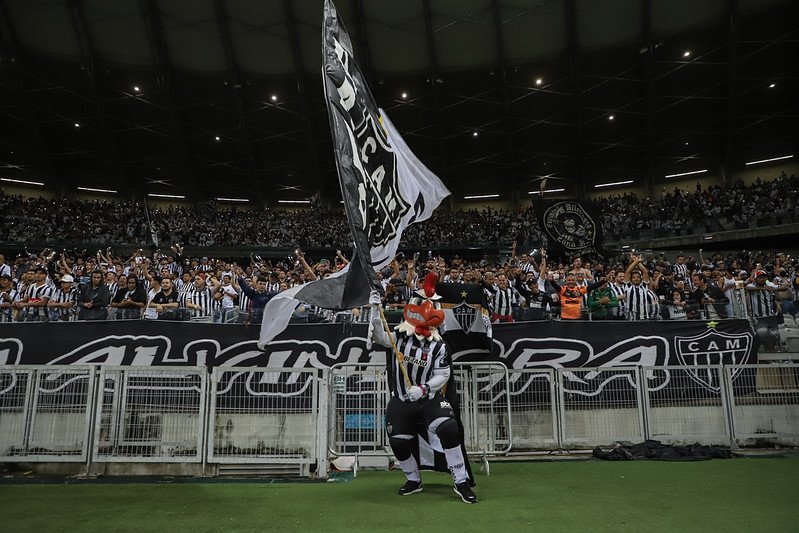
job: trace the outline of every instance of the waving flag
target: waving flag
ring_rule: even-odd
[[[327,278],[298,286],[278,294],[267,305],[264,311],[259,345],[263,346],[285,329],[294,309],[301,302],[327,309],[350,309],[367,304],[370,291],[378,284],[375,273],[393,261],[403,232],[408,225],[428,218],[449,192],[440,180],[415,157],[383,110],[379,109],[354,58],[352,43],[331,1],[325,0],[323,34],[323,79],[336,159],[338,175],[345,209],[355,244],[354,256],[347,268]]]

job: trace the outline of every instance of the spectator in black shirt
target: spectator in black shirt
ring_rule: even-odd
[[[161,279],[161,291],[154,296],[148,307],[154,307],[160,320],[175,320],[179,318],[177,311],[179,306],[178,301],[179,296],[173,287],[172,280],[168,277]]]
[[[692,277],[694,289],[690,294],[688,299],[689,303],[688,309],[691,311],[702,309],[706,310],[710,319],[721,318],[726,318],[726,305],[729,301],[722,290],[715,284],[708,284],[705,275],[701,273],[696,273]]]
[[[102,271],[96,270],[91,273],[90,281],[82,286],[78,299],[79,312],[78,317],[79,320],[103,320],[107,319],[107,308],[110,302],[110,296],[108,286],[103,281]]]
[[[538,280],[531,280],[526,284],[529,289],[528,307],[525,318],[528,320],[543,320],[547,318],[548,312],[548,307],[553,304],[551,297],[547,292],[540,289]]]
[[[118,289],[111,303],[111,307],[116,309],[115,316],[116,319],[137,319],[141,317],[141,313],[147,304],[147,297],[145,292],[135,277],[132,276],[126,279],[126,284]]]

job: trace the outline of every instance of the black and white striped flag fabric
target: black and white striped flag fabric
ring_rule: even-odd
[[[331,127],[338,174],[345,209],[355,245],[352,261],[341,271],[327,278],[295,287],[278,294],[267,305],[264,311],[259,346],[264,346],[286,327],[293,311],[300,302],[326,309],[350,309],[368,304],[369,292],[378,286],[375,272],[387,266],[395,257],[403,231],[410,224],[428,219],[443,199],[450,194],[442,182],[414,156],[383,110],[378,108],[354,57],[352,44],[332,2],[326,0],[324,8],[323,37],[323,82]]]

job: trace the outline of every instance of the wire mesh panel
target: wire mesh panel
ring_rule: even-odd
[[[97,401],[93,457],[94,461],[163,462],[201,462],[206,377],[204,368],[150,368],[101,368],[99,379],[100,388]]]
[[[85,461],[88,451],[88,435],[91,413],[91,401],[94,371],[86,367],[45,367],[38,369],[17,369],[5,367],[0,375],[0,440],[3,444],[3,454],[27,461]]]
[[[647,437],[664,442],[687,444],[698,442],[705,444],[729,444],[730,435],[725,397],[726,389],[721,366],[700,366],[680,366],[648,367],[642,368],[647,420]]]
[[[222,463],[274,463],[307,465],[316,461],[318,445],[317,423],[318,417],[318,383],[317,370],[310,368],[293,368],[226,369],[216,368],[212,375],[208,461]]]
[[[29,405],[35,377],[35,370],[6,366],[0,369],[0,460],[16,460],[27,454],[27,429],[30,417]]]
[[[510,398],[508,394],[508,368],[501,363],[487,362],[469,362],[467,363],[455,363],[453,367],[460,404],[461,419],[464,427],[464,442],[467,453],[486,454],[506,453],[511,449],[512,435]]]
[[[551,369],[508,369],[509,375],[508,388],[511,407],[512,447],[513,451],[529,451],[539,449],[558,449],[559,441],[556,404],[556,386],[555,371]]]
[[[391,452],[385,428],[385,412],[390,396],[387,383],[385,364],[339,364],[331,367],[330,378],[330,390],[331,400],[329,404],[331,411],[328,442],[332,453],[338,455],[350,454],[388,456]]]
[[[557,376],[560,398],[561,442],[564,447],[570,444],[594,446],[612,444],[617,441],[635,441],[643,439],[643,411],[639,396],[639,381],[637,368],[633,367],[558,369]]]
[[[789,364],[732,365],[724,368],[729,389],[731,416],[734,435],[737,440],[760,438],[764,439],[799,438],[799,365]]]

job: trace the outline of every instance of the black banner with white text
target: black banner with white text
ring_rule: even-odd
[[[371,352],[365,351],[366,324],[325,324],[291,325],[263,351],[257,348],[258,327],[251,326],[135,321],[113,321],[109,322],[0,324],[0,365],[81,365],[252,367],[325,368],[337,363],[383,363],[387,354],[377,347]],[[696,385],[710,393],[718,393],[719,383],[692,368],[720,364],[749,364],[757,362],[756,339],[746,320],[725,320],[713,324],[700,321],[650,322],[535,322],[494,325],[491,354],[483,348],[464,349],[453,354],[454,362],[500,361],[510,369],[546,368],[559,369],[600,369],[610,371],[615,367],[679,365]],[[603,386],[602,372],[584,372],[569,380],[570,393],[593,395]],[[650,386],[666,387],[671,377],[668,371],[650,377]]]

